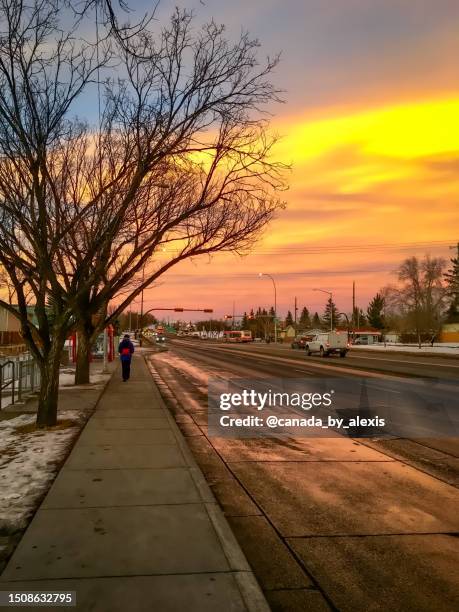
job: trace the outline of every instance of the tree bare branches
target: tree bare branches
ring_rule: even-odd
[[[222,251],[247,251],[280,206],[286,166],[272,158],[275,139],[267,133],[268,117],[263,108],[280,97],[269,79],[278,58],[258,64],[259,43],[244,33],[234,44],[226,40],[223,27],[211,22],[195,32],[191,13],[176,8],[168,24],[153,32],[150,19],[119,29],[111,4],[105,2],[105,29],[96,43],[87,41],[80,30],[96,4],[88,2],[79,14],[69,12],[67,3],[56,0],[31,0],[30,5],[0,0],[0,261],[14,288],[24,337],[41,365],[43,383],[38,421],[47,425],[55,421],[57,396],[56,373],[61,348],[69,331],[76,328],[86,337],[86,348],[99,328],[117,316],[141,290],[173,266],[187,258]],[[77,118],[75,113],[80,95],[92,90],[97,79],[104,93],[95,127]],[[27,305],[31,294],[37,323],[29,319]],[[107,315],[109,302],[117,298],[117,307]]]

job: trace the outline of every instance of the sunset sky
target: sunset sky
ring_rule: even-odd
[[[333,291],[338,309],[349,312],[352,300],[352,281],[356,283],[357,304],[363,309],[382,286],[395,281],[394,271],[405,256],[430,254],[452,257],[449,247],[459,240],[459,0],[239,0],[161,0],[156,15],[158,27],[167,20],[176,5],[194,9],[197,24],[213,19],[226,25],[228,39],[237,38],[243,29],[260,40],[260,59],[281,52],[281,61],[272,79],[284,92],[285,103],[272,106],[272,130],[282,136],[275,152],[276,158],[292,165],[285,209],[279,213],[251,254],[243,258],[225,253],[180,264],[145,292],[145,308],[163,307],[214,308],[216,318],[232,313],[234,300],[237,314],[258,306],[269,308],[273,303],[273,288],[269,279],[257,277],[259,272],[270,273],[277,281],[278,311],[283,317],[298,297],[298,305],[322,313],[326,297],[312,288]],[[154,7],[152,0],[129,0],[132,22]],[[95,123],[97,105],[82,98],[77,113]]]
[[[396,280],[392,272],[405,256],[428,253],[449,257],[453,253],[447,248],[459,238],[459,55],[459,2],[452,0],[263,0],[241,1],[205,0],[205,7],[199,1],[182,4],[196,9],[198,19],[212,17],[228,26],[228,36],[237,35],[243,27],[260,39],[263,54],[283,53],[274,80],[285,92],[285,104],[274,108],[273,129],[283,137],[276,152],[280,159],[293,165],[286,207],[273,222],[252,255],[242,258],[225,254],[180,265],[146,294],[148,306],[214,307],[217,316],[232,312],[234,299],[237,313],[259,305],[269,307],[274,300],[271,281],[258,278],[258,272],[269,272],[277,281],[279,313],[293,308],[294,296],[311,310],[322,311],[326,296],[311,290],[316,287],[333,291],[339,310],[350,311],[353,279],[356,283],[357,301],[363,309],[379,287]],[[158,17],[165,17],[176,2],[162,1]]]

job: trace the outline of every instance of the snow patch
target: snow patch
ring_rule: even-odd
[[[71,441],[78,434],[84,419],[80,412],[71,410],[59,412],[59,421],[66,420],[74,421],[74,425],[64,429],[36,430],[22,434],[18,428],[35,423],[36,415],[21,415],[11,419],[0,421],[0,531],[11,533],[25,527],[39,500],[45,494],[56,474]]]
[[[421,349],[417,344],[398,344],[386,343],[386,347],[383,343],[376,343],[378,344],[362,345],[354,345],[351,347],[352,351],[359,350],[368,350],[386,352],[415,352],[420,354],[427,353],[433,353],[445,355],[459,355],[459,346],[451,344],[434,345],[433,347],[429,345],[422,345]]]

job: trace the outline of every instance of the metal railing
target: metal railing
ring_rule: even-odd
[[[40,386],[40,370],[35,360],[29,357],[14,360],[12,359],[0,363],[0,410],[8,405],[23,401],[25,395],[34,391]]]

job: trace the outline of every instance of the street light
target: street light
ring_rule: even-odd
[[[277,343],[277,296],[276,285],[274,279],[270,274],[266,273],[259,273],[259,277],[265,276],[271,279],[272,283],[273,283],[274,293],[274,329],[275,343]]]
[[[332,292],[325,290],[317,288],[314,288],[313,291],[317,291],[325,293],[329,295],[330,297],[331,302],[330,317],[330,331],[333,331],[333,296]]]

